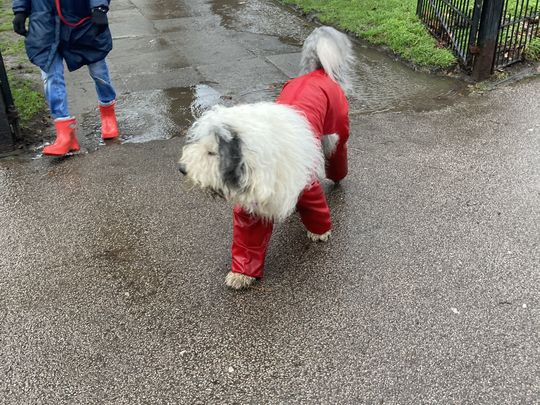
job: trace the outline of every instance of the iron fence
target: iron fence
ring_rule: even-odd
[[[524,51],[527,45],[534,37],[539,35],[540,9],[539,7],[540,1],[520,0],[509,0],[505,2],[501,21],[494,65],[495,68],[502,68],[522,60]]]
[[[526,46],[533,37],[539,34],[540,11],[539,6],[540,0],[418,0],[417,14],[431,32],[439,41],[441,45],[452,49],[463,66],[470,69],[479,59],[485,64],[488,59],[490,72],[495,68],[501,68],[522,60]],[[484,47],[488,48],[490,55],[479,57]]]
[[[470,65],[472,55],[471,51],[478,33],[480,18],[481,8],[483,0],[419,0],[417,13],[430,31],[439,41],[441,45],[452,48],[460,60],[466,66]]]

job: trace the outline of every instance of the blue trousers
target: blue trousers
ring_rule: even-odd
[[[70,117],[68,107],[68,103],[66,87],[64,76],[64,65],[62,56],[57,53],[48,72],[41,71],[44,86],[45,96],[53,119],[60,119]],[[101,61],[88,65],[89,73],[94,81],[98,99],[100,105],[108,105],[116,100],[116,93],[111,82],[108,68],[105,59]]]

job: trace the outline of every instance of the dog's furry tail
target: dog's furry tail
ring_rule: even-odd
[[[352,70],[355,60],[351,41],[346,35],[331,27],[325,26],[315,29],[304,42],[301,63],[301,70],[300,74],[305,74],[322,67],[328,75],[341,86],[346,93],[350,92],[353,86],[352,79]]]

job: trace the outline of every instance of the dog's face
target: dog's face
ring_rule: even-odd
[[[241,191],[245,184],[245,178],[246,166],[243,158],[241,140],[233,129],[207,119],[204,116],[199,120],[189,130],[179,163],[179,169],[186,177],[191,182],[204,190],[228,200]]]

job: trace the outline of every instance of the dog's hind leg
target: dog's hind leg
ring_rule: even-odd
[[[247,288],[255,282],[256,278],[252,277],[239,273],[235,273],[231,271],[227,275],[225,279],[225,284],[229,287],[236,290]]]
[[[331,231],[332,226],[329,209],[323,190],[319,182],[316,182],[304,190],[299,199],[297,205],[297,209],[301,219],[308,232],[307,233],[308,238],[314,241],[320,241],[324,242],[328,241]]]
[[[330,134],[326,135],[321,136],[321,145],[323,152],[325,158],[328,159],[334,154],[337,148],[339,141],[339,136],[336,134]]]
[[[331,231],[329,231],[323,234],[316,234],[308,231],[307,234],[308,238],[315,242],[326,242],[329,240],[331,233]]]

